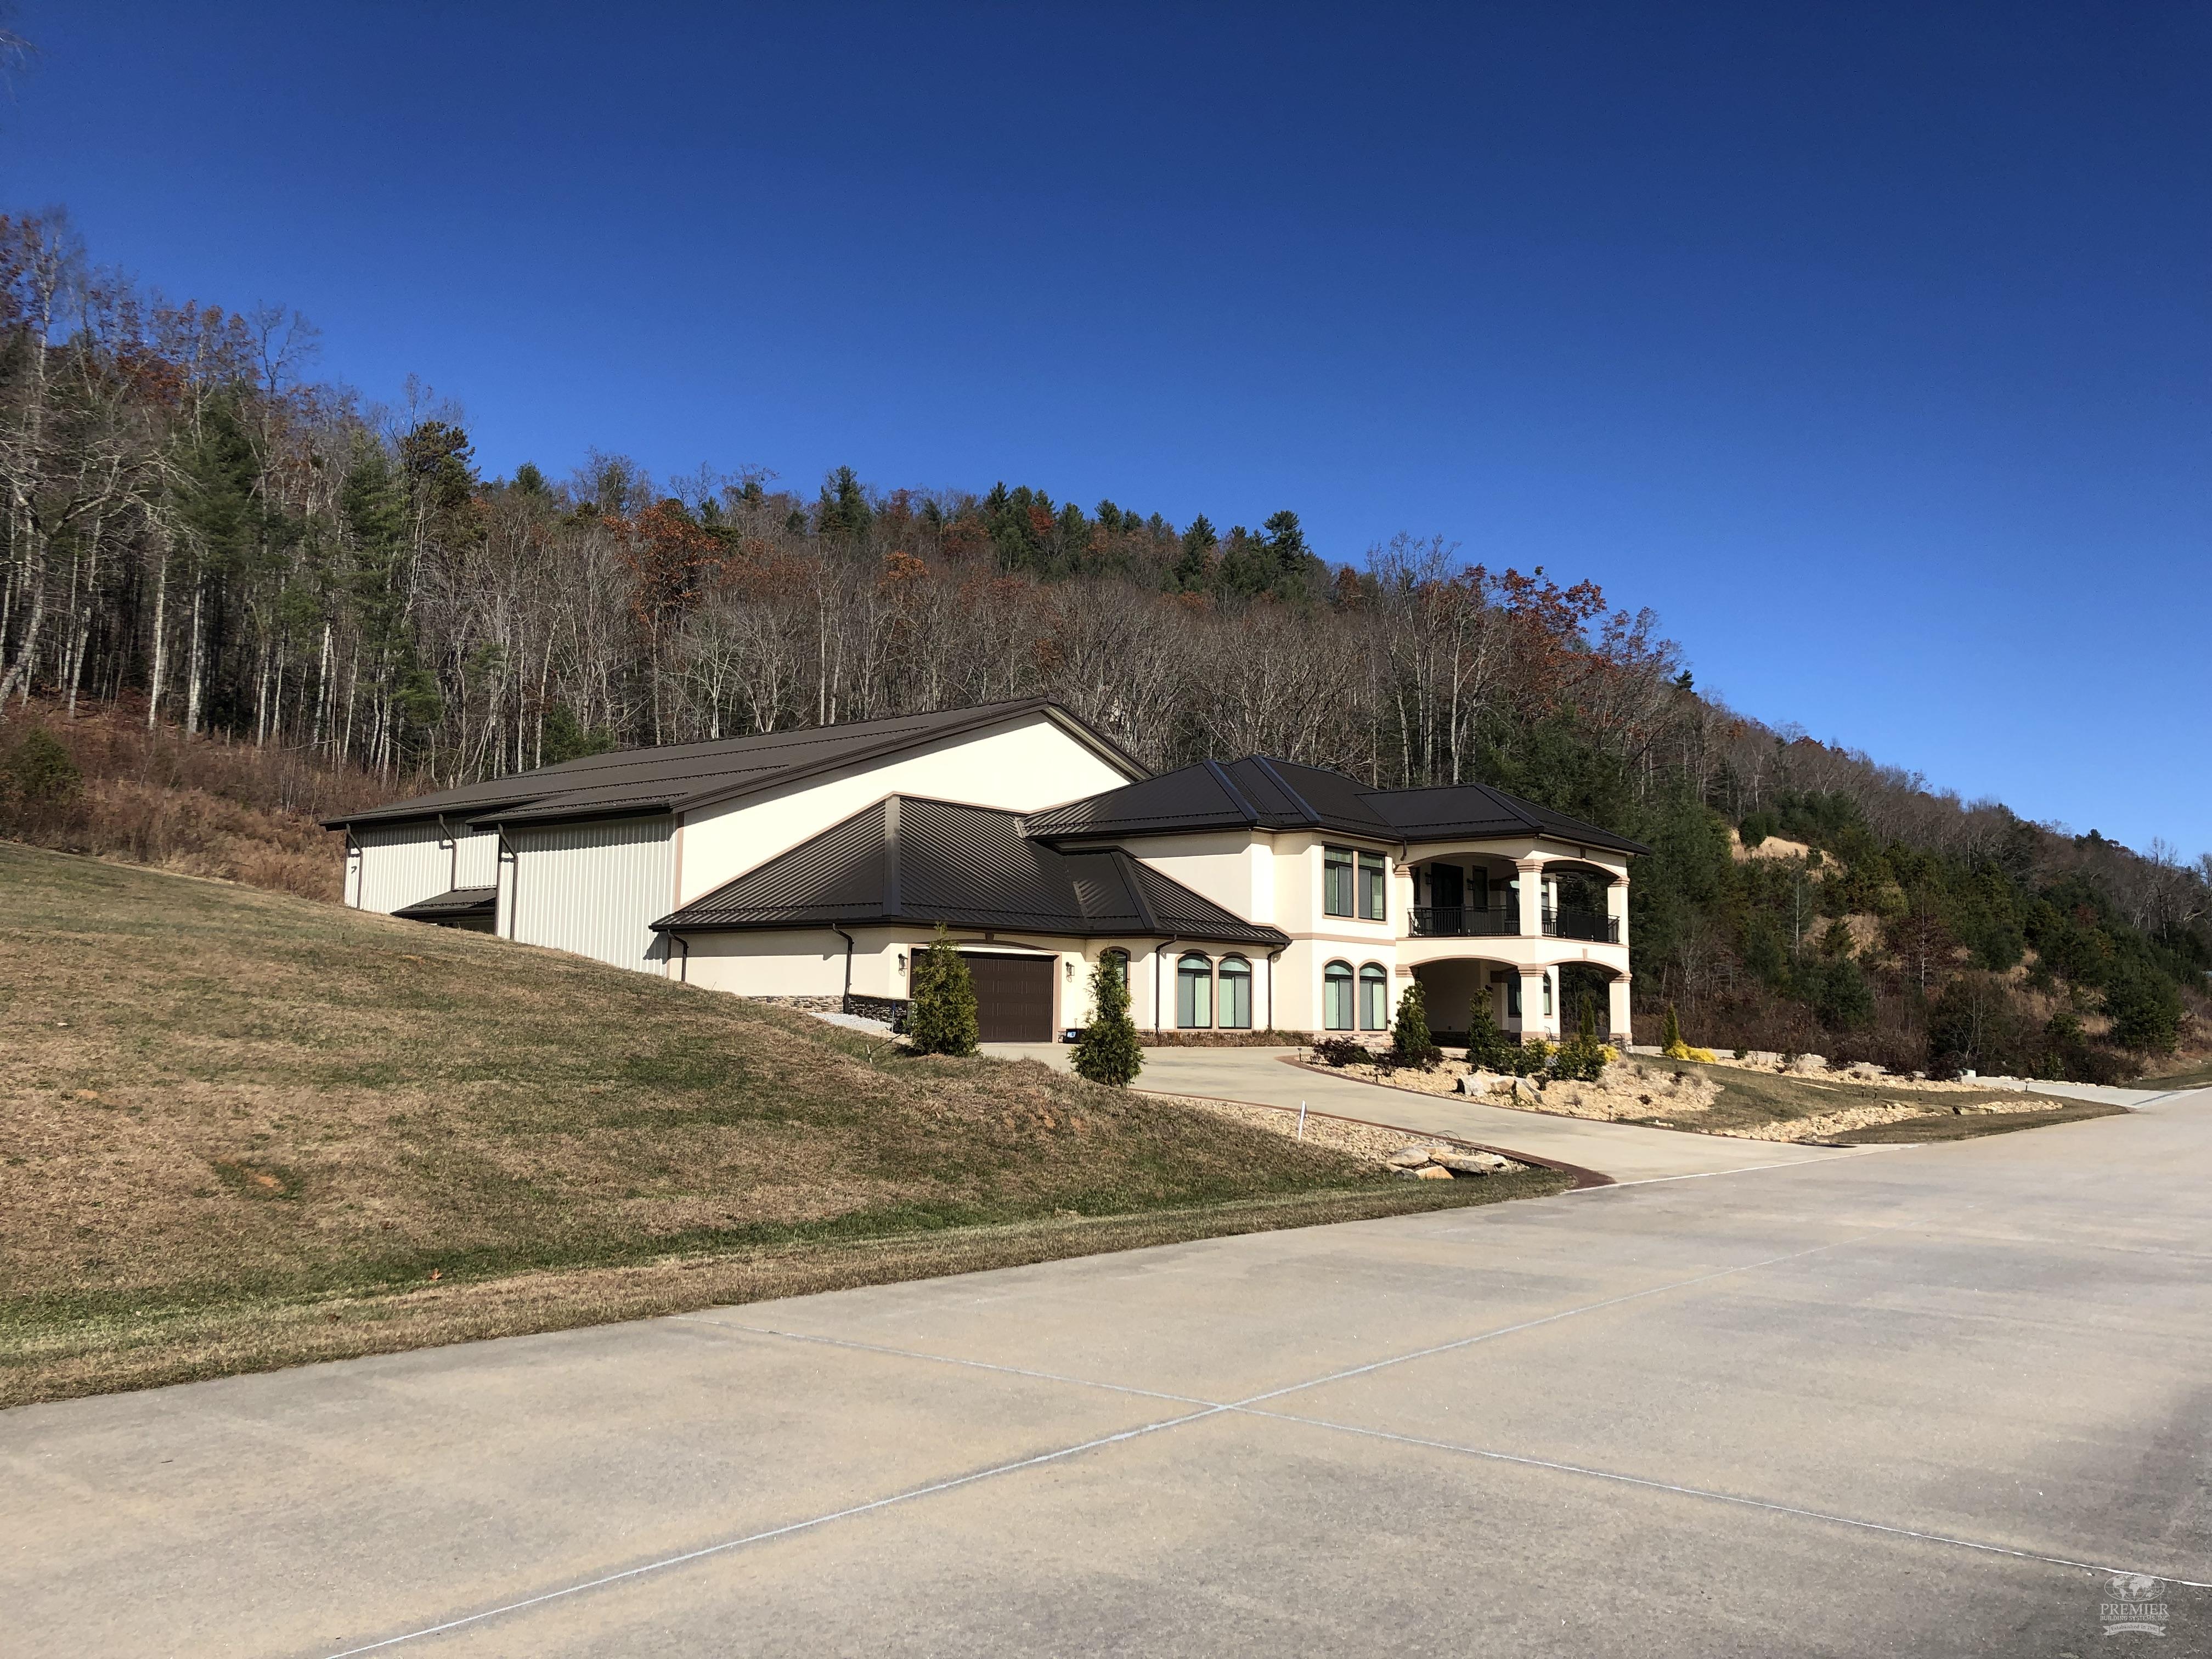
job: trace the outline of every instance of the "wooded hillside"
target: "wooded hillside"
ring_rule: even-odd
[[[0,465],[8,489],[5,581],[0,583],[0,708],[47,709],[55,736],[32,745],[13,714],[4,805],[16,831],[93,849],[78,772],[100,775],[71,724],[95,705],[190,739],[209,732],[394,790],[497,775],[616,744],[669,743],[1032,695],[1056,697],[1157,767],[1258,751],[1348,770],[1382,786],[1486,779],[1653,843],[1636,873],[1634,947],[1638,1009],[1674,1002],[1703,1041],[1850,1053],[1902,1063],[2111,1071],[2176,1042],[2212,960],[2212,864],[2059,836],[1702,697],[1651,611],[1618,609],[1592,584],[1464,563],[1441,539],[1401,534],[1349,563],[1318,557],[1289,509],[1249,530],[1000,485],[985,493],[873,487],[841,467],[809,495],[752,469],[656,480],[623,457],[594,453],[569,477],[481,477],[462,416],[415,389],[392,410],[304,377],[313,333],[296,314],[167,304],[89,264],[59,221],[0,219]],[[1803,844],[1803,859],[1736,858],[1729,828]]]

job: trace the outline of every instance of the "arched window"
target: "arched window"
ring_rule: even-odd
[[[1212,963],[1203,953],[1189,952],[1179,958],[1177,978],[1177,1024],[1183,1029],[1207,1029],[1212,1025]]]
[[[1101,962],[1110,966],[1126,989],[1129,983],[1130,955],[1127,951],[1118,948],[1110,948],[1101,954]]]
[[[1224,956],[1218,965],[1218,1024],[1222,1029],[1249,1030],[1252,1024],[1252,969],[1249,962],[1239,955]]]
[[[1367,1030],[1380,1031],[1389,1024],[1388,972],[1380,964],[1370,963],[1361,967],[1359,977],[1361,1028]]]
[[[1324,972],[1323,1022],[1326,1029],[1332,1030],[1348,1030],[1354,1028],[1354,970],[1347,962],[1335,961],[1327,964]]]

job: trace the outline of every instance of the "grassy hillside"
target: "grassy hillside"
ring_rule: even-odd
[[[375,1350],[1217,1233],[1469,1202],[1554,1188],[1554,1176],[1419,1184],[1164,1100],[1089,1085],[1029,1064],[921,1059],[800,1017],[557,954],[261,891],[0,844],[0,1403]]]

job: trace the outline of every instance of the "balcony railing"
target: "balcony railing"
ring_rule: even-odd
[[[1608,914],[1587,909],[1546,907],[1542,913],[1542,932],[1547,936],[1616,944],[1620,942],[1620,919]]]
[[[1519,914],[1516,907],[1508,905],[1487,908],[1456,907],[1415,907],[1410,911],[1412,937],[1474,937],[1516,935],[1519,931]]]

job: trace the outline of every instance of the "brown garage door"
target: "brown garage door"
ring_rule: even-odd
[[[962,953],[962,959],[969,970],[976,996],[981,1042],[1048,1042],[1053,1040],[1053,959]]]

